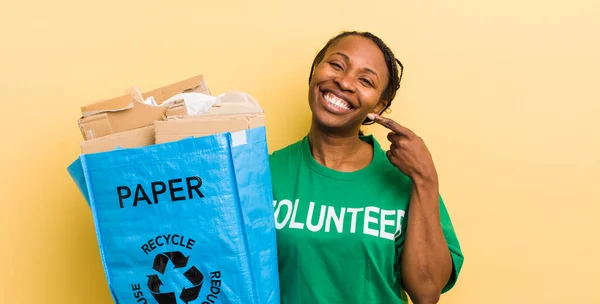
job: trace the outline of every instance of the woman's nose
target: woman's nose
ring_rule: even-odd
[[[347,91],[354,92],[355,90],[354,80],[352,76],[346,73],[338,75],[334,80],[338,85],[342,91]]]

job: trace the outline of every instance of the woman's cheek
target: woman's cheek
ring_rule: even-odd
[[[359,97],[362,102],[361,103],[364,112],[371,112],[376,106],[378,102],[378,95],[371,92],[364,92],[361,94],[359,94]]]

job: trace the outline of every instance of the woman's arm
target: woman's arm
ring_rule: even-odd
[[[387,137],[391,143],[390,148],[387,152],[387,157],[392,164],[411,179],[413,184],[411,197],[409,205],[406,237],[401,256],[401,267],[402,285],[415,304],[424,304],[437,303],[443,289],[450,279],[452,268],[452,258],[442,229],[440,217],[438,176],[430,153],[423,140],[413,132],[390,119],[375,115],[369,114],[369,118],[392,131]]]
[[[415,304],[424,304],[437,303],[442,290],[450,278],[452,270],[452,259],[442,229],[440,219],[438,182],[429,182],[413,181],[413,189],[409,207],[407,228],[405,242],[401,257],[401,273],[403,286]]]

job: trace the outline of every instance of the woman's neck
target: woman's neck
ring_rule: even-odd
[[[347,134],[334,134],[321,129],[313,123],[308,136],[310,144],[310,148],[313,158],[320,164],[331,169],[344,172],[350,172],[359,170],[369,165],[373,157],[373,151],[371,145],[361,140],[358,136],[358,132]]]

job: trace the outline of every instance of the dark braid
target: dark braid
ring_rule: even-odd
[[[401,62],[397,59],[395,57],[393,53],[385,43],[378,37],[369,32],[346,31],[341,33],[328,41],[326,45],[319,51],[314,60],[310,71],[309,82],[310,83],[315,68],[323,59],[328,48],[342,38],[348,36],[355,35],[371,39],[379,48],[382,52],[389,72],[389,81],[380,99],[386,100],[388,102],[385,108],[380,113],[380,114],[389,108],[395,96],[397,91],[400,87],[400,83],[403,73],[404,68]],[[367,118],[362,124],[370,124],[374,123]]]

